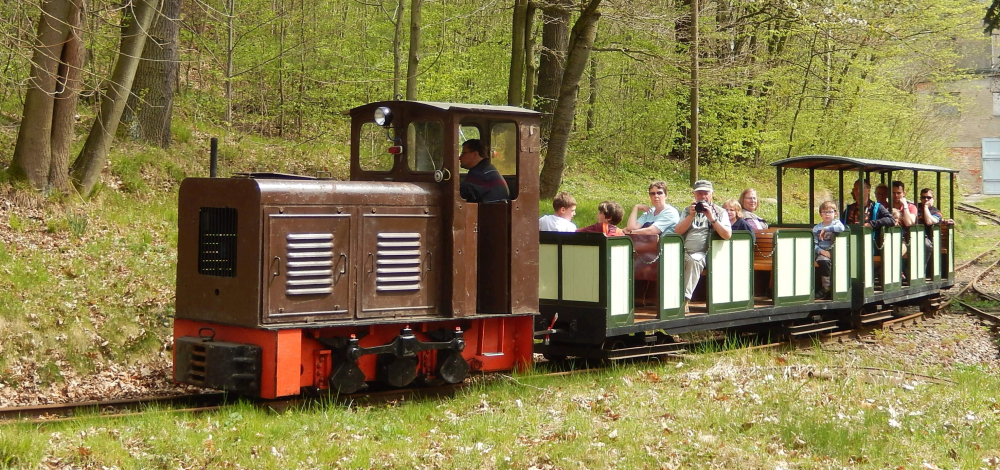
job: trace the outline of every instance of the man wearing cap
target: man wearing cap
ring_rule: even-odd
[[[722,238],[728,240],[732,234],[731,223],[727,211],[722,207],[713,203],[713,184],[707,180],[700,180],[695,183],[693,190],[694,202],[689,206],[685,208],[678,223],[675,228],[676,233],[684,236],[685,262],[685,312],[688,312],[688,304],[700,279],[701,273],[707,263],[707,255],[709,244],[709,240],[713,231]]]

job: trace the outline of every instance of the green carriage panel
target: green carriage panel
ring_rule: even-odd
[[[852,232],[851,245],[852,272],[852,281],[857,281],[863,288],[863,295],[867,297],[874,294],[874,265],[873,252],[874,246],[872,234],[872,229],[865,227],[859,232]]]
[[[850,300],[851,290],[851,282],[852,262],[850,246],[851,240],[851,233],[848,227],[844,231],[836,234],[832,252],[832,296],[834,301],[845,301]]]
[[[926,269],[926,258],[927,254],[924,249],[925,226],[921,224],[913,224],[908,229],[909,246],[908,253],[909,262],[908,271],[909,287],[915,287],[925,285]]]
[[[881,255],[882,263],[881,276],[882,288],[884,292],[898,291],[902,286],[902,227],[888,227],[882,229],[882,240]]]
[[[941,225],[935,225],[931,227],[932,237],[932,276],[933,281],[937,282],[941,280],[942,276],[942,259],[941,255],[942,251],[941,229]]]
[[[774,281],[773,298],[775,306],[799,305],[811,302],[814,296],[815,273],[814,268],[815,257],[813,233],[809,229],[779,229],[774,234],[773,277]]]
[[[721,239],[714,233],[710,242],[710,251],[707,265],[708,271],[708,314],[713,314],[749,310],[754,307],[753,262],[753,240],[750,233],[736,230],[729,240]]]
[[[659,282],[659,311],[658,316],[660,320],[665,320],[683,317],[684,283],[683,273],[684,259],[683,236],[671,233],[662,235],[659,241],[659,264],[658,268]]]
[[[539,293],[540,303],[550,305],[597,308],[605,312],[608,328],[634,324],[633,291],[633,270],[632,241],[627,237],[606,237],[602,234],[581,233],[540,232],[539,267]]]

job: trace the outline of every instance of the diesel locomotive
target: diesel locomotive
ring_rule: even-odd
[[[174,365],[174,378],[179,382],[266,398],[298,394],[303,388],[328,389],[350,394],[376,381],[400,388],[415,381],[432,384],[461,382],[470,371],[509,370],[532,360],[532,319],[538,312],[538,213],[539,113],[517,107],[393,101],[352,108],[350,181],[257,172],[225,178],[187,178],[180,187]],[[464,175],[455,158],[463,141],[480,138],[509,187],[510,202],[478,204],[463,201],[458,190]]]

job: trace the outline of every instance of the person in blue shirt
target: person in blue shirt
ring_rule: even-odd
[[[679,220],[679,213],[674,207],[666,203],[666,183],[662,181],[657,181],[650,184],[649,189],[650,205],[638,204],[634,206],[628,219],[624,232],[628,234],[643,235],[661,235],[665,233],[673,233],[675,227]]]
[[[832,256],[831,251],[836,233],[845,231],[845,227],[841,221],[837,219],[838,212],[836,205],[833,201],[824,201],[819,208],[822,221],[814,226],[812,230],[814,235],[817,270],[817,289],[816,296],[817,300],[830,298],[831,293]]]

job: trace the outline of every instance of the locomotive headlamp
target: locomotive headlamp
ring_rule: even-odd
[[[390,125],[392,120],[392,114],[391,110],[387,107],[380,107],[375,110],[374,119],[376,124],[382,127],[386,127]]]

